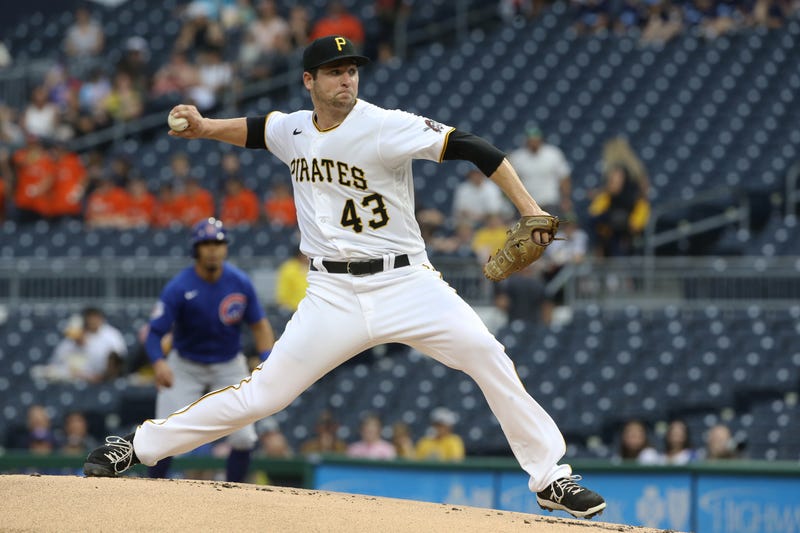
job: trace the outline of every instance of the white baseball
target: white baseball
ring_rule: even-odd
[[[187,118],[177,117],[170,113],[168,116],[168,124],[170,128],[174,131],[179,132],[183,131],[188,128],[189,124]]]

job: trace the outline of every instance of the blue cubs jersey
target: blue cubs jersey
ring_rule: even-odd
[[[258,300],[252,283],[245,273],[225,262],[221,278],[212,284],[199,277],[192,266],[181,271],[165,287],[151,317],[150,336],[154,335],[159,339],[171,330],[173,334],[173,346],[183,358],[202,363],[215,363],[233,359],[241,350],[241,323],[252,324],[264,318],[265,314]],[[159,348],[154,348],[154,343],[148,342],[148,356],[154,361],[164,356]]]

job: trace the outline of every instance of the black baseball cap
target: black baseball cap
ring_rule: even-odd
[[[343,59],[352,59],[359,67],[371,61],[366,57],[358,54],[354,46],[350,40],[342,36],[336,35],[331,35],[316,39],[307,46],[303,53],[303,67],[304,71],[309,71],[331,62]]]

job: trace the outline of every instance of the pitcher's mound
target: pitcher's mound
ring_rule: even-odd
[[[656,530],[591,521],[547,517],[487,509],[300,489],[205,481],[179,480],[155,480],[139,478],[86,478],[70,476],[0,475],[0,528],[4,531],[68,532],[125,531],[215,531],[308,533],[313,532],[379,533],[390,532],[425,533],[429,532],[464,533],[524,532],[528,533],[597,532],[624,532],[647,533]]]

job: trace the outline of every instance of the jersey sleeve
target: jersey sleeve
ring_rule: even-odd
[[[277,111],[273,111],[267,115],[265,129],[265,143],[268,150],[284,163],[289,164],[291,158],[289,154],[287,145],[286,124],[288,115]]]
[[[407,159],[424,159],[438,162],[442,161],[448,137],[455,128],[441,124],[431,119],[403,111],[395,110],[388,111],[382,123],[379,135],[379,149],[380,155],[384,162],[392,168],[396,168],[404,164]]]

